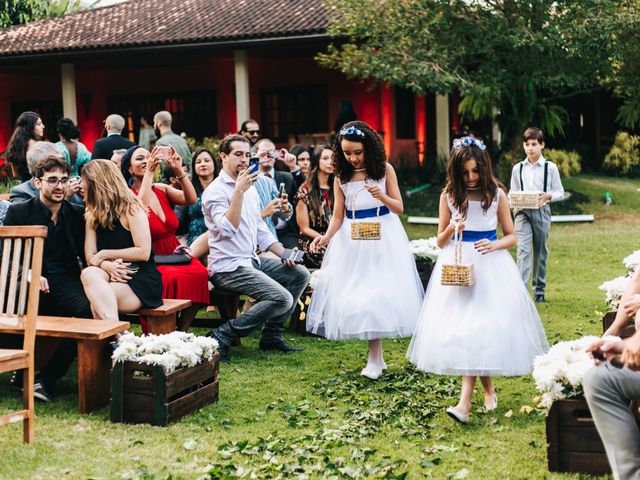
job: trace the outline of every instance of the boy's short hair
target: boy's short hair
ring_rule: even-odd
[[[45,158],[38,160],[35,165],[34,172],[34,177],[38,178],[42,178],[45,173],[58,169],[63,171],[64,173],[69,174],[70,170],[70,165],[63,159],[59,157],[51,155]]]
[[[525,130],[523,136],[523,142],[527,142],[529,140],[536,140],[540,143],[544,143],[544,134],[542,130],[536,127],[530,127]]]

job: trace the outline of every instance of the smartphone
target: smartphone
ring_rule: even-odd
[[[166,160],[170,158],[171,156],[171,147],[169,146],[157,146],[157,153],[156,155],[158,159],[162,160]]]
[[[259,167],[260,162],[258,157],[251,157],[249,163],[248,169],[250,174],[257,172]]]
[[[297,264],[302,264],[305,253],[303,250],[285,248],[285,249],[281,257],[282,261],[290,260]]]
[[[282,152],[279,150],[273,149],[275,150],[270,150],[268,153],[269,157],[270,157],[277,160],[282,158]]]

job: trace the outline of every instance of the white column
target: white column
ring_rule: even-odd
[[[450,131],[449,108],[449,97],[447,93],[446,95],[436,95],[436,139],[438,155],[443,155],[448,157],[450,149]]]
[[[500,112],[496,106],[493,106],[492,113],[492,138],[493,142],[499,146],[501,143],[501,132],[498,124],[496,118]]]
[[[76,92],[75,81],[75,72],[74,65],[70,63],[65,63],[61,65],[61,79],[62,93],[63,115],[71,119],[75,122],[77,122]]]
[[[235,77],[235,91],[236,109],[237,123],[238,131],[242,122],[250,118],[249,74],[247,52],[244,50],[236,50],[234,55]]]

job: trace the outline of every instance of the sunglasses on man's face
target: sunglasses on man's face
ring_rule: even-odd
[[[257,135],[261,134],[260,133],[260,130],[248,130],[247,133],[252,136]]]

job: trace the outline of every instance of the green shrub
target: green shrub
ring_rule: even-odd
[[[617,133],[612,147],[604,159],[603,166],[607,172],[615,175],[640,176],[640,152],[639,148],[640,142],[640,136],[635,136],[623,131]]]
[[[578,153],[574,151],[570,151],[550,149],[545,149],[543,152],[544,157],[557,165],[561,177],[569,177],[580,172],[581,170],[581,163],[582,159]]]
[[[517,150],[512,150],[503,152],[495,166],[495,175],[502,183],[508,187],[510,185],[511,173],[514,165],[523,160],[524,156],[523,151],[519,149]]]
[[[198,150],[203,148],[209,150],[213,155],[214,160],[218,159],[219,151],[219,147],[221,139],[217,137],[205,137],[201,143],[197,142],[194,138],[190,137],[186,137],[186,141],[192,153]]]

